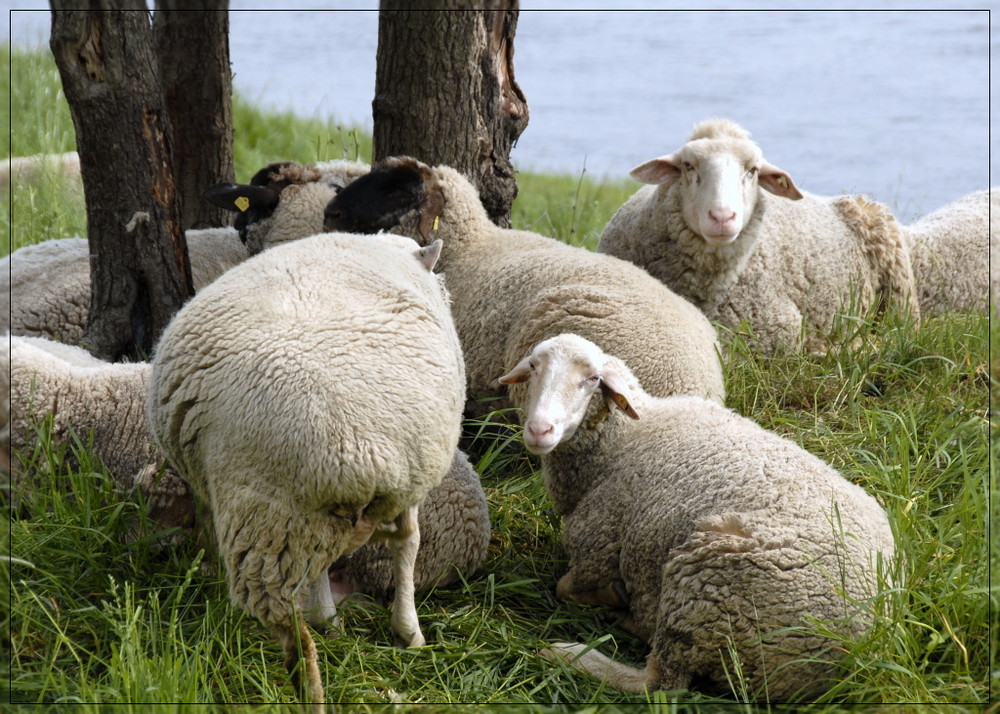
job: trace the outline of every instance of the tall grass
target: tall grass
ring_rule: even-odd
[[[725,370],[731,407],[826,459],[885,505],[896,537],[898,556],[877,599],[877,621],[867,637],[840,643],[846,654],[840,678],[811,712],[857,711],[856,703],[918,702],[905,711],[931,711],[931,704],[952,703],[952,711],[977,711],[1000,691],[996,618],[1000,565],[995,533],[986,529],[998,518],[996,450],[989,393],[997,372],[987,359],[1000,334],[984,315],[952,314],[928,319],[918,327],[892,314],[858,332],[861,337],[824,355],[760,357],[740,331],[726,332]],[[139,712],[153,702],[256,702],[255,711],[283,711],[294,700],[278,646],[261,625],[229,605],[224,581],[193,542],[157,549],[160,534],[143,518],[143,505],[116,499],[109,476],[82,442],[69,451],[52,448],[43,422],[33,449],[19,456],[34,487],[0,527],[0,566],[11,588],[0,592],[1,638],[6,656],[0,663],[0,686],[9,700],[55,707],[78,702],[76,711],[102,713],[111,703]],[[696,692],[657,692],[644,696],[627,696],[535,654],[548,641],[586,641],[624,661],[640,663],[648,649],[599,609],[555,600],[554,584],[565,568],[560,522],[549,502],[535,460],[520,449],[517,431],[489,425],[473,444],[494,524],[488,559],[476,574],[456,586],[419,594],[418,610],[428,645],[412,652],[394,649],[385,608],[367,601],[345,604],[340,635],[318,640],[327,696],[371,712],[391,703],[421,704],[420,712],[444,711],[447,703],[513,703],[518,712],[561,712],[583,702],[611,712],[632,703],[665,704],[671,712],[728,706],[744,712],[768,711],[767,704],[746,702],[737,669],[730,697],[712,698]],[[593,248],[603,225],[632,189],[627,183],[521,173],[513,223]],[[236,175],[243,181],[270,159],[369,158],[370,140],[350,128],[258,111],[236,98],[234,116]],[[11,148],[18,154],[72,149],[72,130],[51,61],[44,53],[14,52],[8,81],[14,118]],[[8,213],[0,230],[17,245],[83,232],[83,198],[58,182],[15,187],[13,217]]]

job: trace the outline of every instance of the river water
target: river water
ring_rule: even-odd
[[[800,188],[819,194],[861,192],[886,203],[906,222],[972,191],[988,187],[1000,160],[990,152],[990,48],[1000,58],[997,33],[989,34],[989,11],[957,9],[968,3],[937,1],[933,10],[913,10],[925,3],[908,0],[883,2],[879,11],[836,9],[845,3],[825,2],[823,11],[795,9],[802,3],[770,3],[770,10],[743,10],[734,2],[719,4],[729,10],[600,10],[609,3],[585,0],[572,4],[581,10],[541,10],[541,0],[523,0],[515,42],[515,75],[528,100],[530,120],[511,156],[516,168],[578,174],[583,168],[594,177],[624,177],[632,166],[680,147],[695,122],[713,116],[727,116],[749,129],[769,160],[791,174]],[[232,0],[230,45],[235,87],[245,98],[272,107],[370,127],[377,38],[377,1],[361,0],[350,5],[361,10],[318,11],[335,3],[299,0],[299,10],[267,11],[270,0]],[[47,42],[48,12],[13,12],[8,37],[21,45]],[[665,2],[632,1],[629,8],[670,7]],[[37,1],[13,0],[12,7],[46,7]]]

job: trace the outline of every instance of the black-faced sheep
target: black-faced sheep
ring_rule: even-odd
[[[535,342],[561,332],[574,331],[619,354],[626,355],[654,394],[692,393],[723,401],[724,389],[715,331],[695,307],[631,264],[529,232],[499,228],[490,221],[473,185],[454,169],[444,166],[432,168],[410,157],[389,158],[339,192],[326,209],[326,229],[365,233],[394,229],[424,244],[439,238],[445,242],[439,264],[452,297],[452,310],[465,353],[470,414],[503,407],[505,392],[495,381],[498,374],[518,361]]]
[[[577,335],[561,335],[538,344],[501,382],[528,384],[524,440],[528,450],[541,455],[545,482],[563,523],[569,571],[558,583],[557,596],[629,611],[627,627],[652,645],[645,669],[636,669],[617,663],[583,645],[559,643],[546,651],[626,692],[698,686],[724,690],[733,652],[754,697],[764,700],[806,696],[821,690],[835,670],[834,642],[808,629],[813,617],[850,636],[866,630],[872,617],[865,600],[875,594],[877,557],[890,558],[894,541],[885,513],[871,496],[799,446],[706,399],[690,396],[655,398],[644,392],[627,365]]]

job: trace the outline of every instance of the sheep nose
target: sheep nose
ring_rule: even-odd
[[[736,218],[736,213],[734,210],[727,208],[721,209],[713,209],[709,210],[709,216],[718,225],[723,226],[734,221]]]
[[[529,436],[534,440],[538,440],[554,431],[554,424],[546,421],[535,421],[533,420],[526,423],[525,428]]]

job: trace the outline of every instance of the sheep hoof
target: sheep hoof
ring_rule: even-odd
[[[394,645],[399,648],[404,649],[424,646],[426,641],[421,631],[417,630],[416,632],[409,635],[404,634],[394,631]]]

